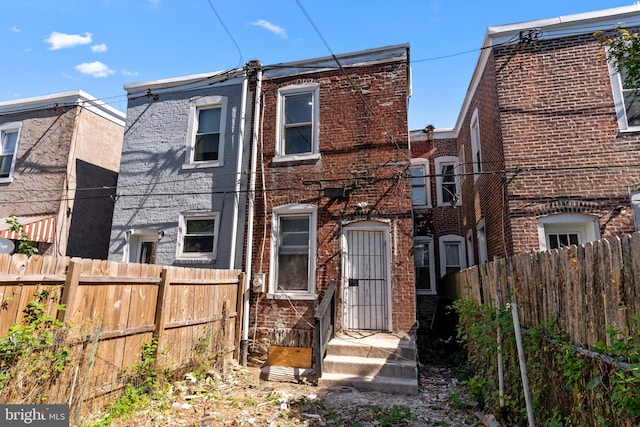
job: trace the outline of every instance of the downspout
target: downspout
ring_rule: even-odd
[[[247,216],[247,237],[245,269],[246,273],[242,327],[241,356],[241,364],[246,367],[247,359],[249,330],[250,288],[250,284],[252,280],[252,271],[253,231],[255,195],[256,179],[258,142],[260,127],[260,122],[262,74],[262,67],[259,62],[256,72],[255,107],[253,116],[254,122],[252,140],[250,174],[248,209]]]
[[[244,142],[244,138],[246,118],[246,104],[248,96],[248,76],[245,69],[242,86],[241,105],[239,128],[237,142],[236,178],[234,196],[232,224],[232,233],[230,253],[229,268],[232,269],[236,268],[235,262],[236,258],[236,250],[238,234],[238,217],[242,175],[242,165]]]

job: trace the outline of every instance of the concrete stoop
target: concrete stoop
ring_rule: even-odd
[[[328,343],[327,353],[323,362],[322,376],[318,380],[318,385],[324,387],[349,386],[361,390],[373,390],[382,392],[413,395],[419,392],[415,340],[397,337],[391,334],[381,333],[372,334],[356,333],[337,336]]]

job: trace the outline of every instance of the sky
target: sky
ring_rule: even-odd
[[[81,89],[126,113],[126,84],[217,71],[241,66],[250,60],[258,59],[265,65],[327,56],[404,43],[409,43],[413,80],[413,93],[409,103],[409,128],[414,131],[432,123],[436,128],[454,127],[488,27],[630,5],[633,0],[539,0],[535,2],[450,0],[243,0],[0,0],[0,42],[3,66],[0,75],[0,102]]]

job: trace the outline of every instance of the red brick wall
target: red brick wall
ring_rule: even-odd
[[[345,69],[350,75],[351,82],[338,70],[263,81],[264,122],[261,131],[264,146],[260,155],[264,158],[264,188],[259,183],[254,226],[254,241],[253,271],[269,272],[271,220],[272,208],[291,203],[308,203],[318,207],[316,291],[322,294],[332,279],[339,280],[337,295],[341,296],[341,244],[342,224],[358,220],[381,221],[389,225],[391,235],[392,321],[394,331],[407,332],[413,328],[416,320],[413,269],[410,183],[406,178],[409,158],[407,123],[407,64],[397,62]],[[274,164],[276,125],[276,107],[278,88],[306,82],[320,83],[320,160],[281,164]],[[251,321],[260,336],[273,340],[273,330],[297,330],[303,336],[311,327],[317,301],[268,300],[261,295],[255,312],[256,295],[252,295]],[[354,186],[345,198],[324,197],[323,188]],[[365,210],[356,207],[357,202],[367,202]],[[266,220],[266,239],[262,242],[262,231]],[[266,192],[266,207],[263,202],[262,191]],[[264,257],[260,255],[264,244]]]
[[[536,45],[518,50],[512,45],[495,50],[495,69],[501,117],[501,126],[506,160],[505,167],[509,169],[519,167],[523,169],[508,186],[510,217],[515,252],[538,248],[537,218],[556,213],[582,213],[598,216],[601,238],[633,231],[633,219],[628,200],[628,189],[637,187],[640,180],[638,143],[640,139],[637,134],[621,135],[618,130],[609,75],[602,49],[591,34],[548,41],[539,41]],[[628,206],[619,216],[611,211],[618,205]]]

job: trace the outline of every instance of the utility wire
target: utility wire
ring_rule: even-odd
[[[240,67],[241,66],[243,62],[243,58],[242,53],[238,45],[233,37],[231,33],[226,26],[224,22],[218,13],[211,0],[207,0],[212,10],[216,16],[222,26],[238,51],[239,57],[238,67]]]

